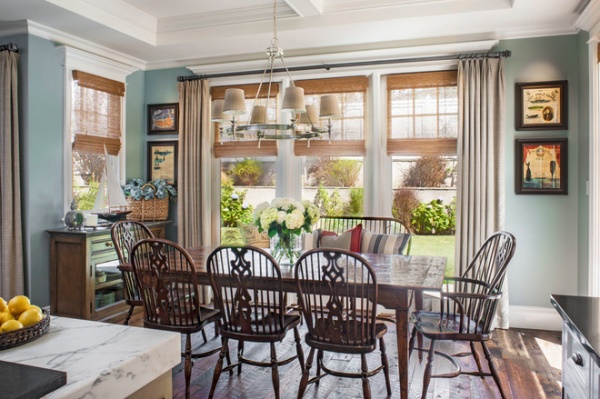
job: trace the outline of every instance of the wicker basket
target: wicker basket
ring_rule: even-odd
[[[8,332],[0,333],[0,350],[11,348],[27,343],[36,339],[43,335],[48,330],[50,323],[50,316],[45,313],[43,319],[37,323],[31,326]]]
[[[128,210],[133,211],[128,215],[128,219],[133,220],[145,221],[160,220],[160,221],[168,219],[169,203],[169,198],[158,199],[156,198],[149,200],[143,199],[139,200],[135,200],[130,197],[127,198]],[[147,185],[154,188],[153,184],[148,183],[143,186]]]

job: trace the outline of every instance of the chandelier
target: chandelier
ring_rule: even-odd
[[[309,139],[319,137],[326,132],[331,139],[331,119],[339,117],[341,113],[337,96],[329,94],[322,96],[318,113],[315,105],[305,105],[304,89],[295,85],[283,57],[283,50],[279,45],[277,34],[277,0],[273,0],[273,36],[271,43],[266,52],[268,60],[260,81],[249,117],[246,124],[241,124],[239,118],[246,114],[245,94],[243,90],[238,88],[226,89],[224,99],[212,100],[211,120],[219,123],[219,130],[221,138],[225,135],[234,139],[248,135],[255,135],[260,146],[260,140],[294,139]],[[281,110],[291,112],[292,116],[288,124],[270,123],[268,117],[269,103],[273,103],[276,109],[277,96],[272,96],[272,87],[278,83],[273,82],[274,67],[277,60],[283,65],[283,69],[287,74],[290,84],[285,90]],[[318,119],[328,118],[326,129],[319,128],[317,124]],[[266,87],[266,101],[264,105],[259,100],[262,87]],[[228,128],[222,124],[227,121],[231,123]]]

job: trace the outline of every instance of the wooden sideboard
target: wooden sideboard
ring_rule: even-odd
[[[579,399],[600,398],[600,304],[600,298],[579,296],[551,295],[551,302],[563,319],[562,340],[562,371],[563,399]]]
[[[51,237],[50,248],[50,304],[51,314],[90,320],[113,321],[113,319],[123,318],[128,308],[123,297],[123,283],[120,272],[117,267],[118,263],[117,255],[110,236],[110,227],[102,226],[94,230],[90,229],[80,230],[71,230],[64,228],[47,230]],[[156,237],[164,238],[166,221],[145,222]]]

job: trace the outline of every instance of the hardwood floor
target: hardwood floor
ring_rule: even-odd
[[[493,341],[489,344],[502,380],[502,384],[508,398],[523,399],[546,398],[561,399],[561,333],[541,330],[510,329],[506,330],[496,330]],[[215,399],[274,398],[270,369],[244,365],[242,375],[223,373],[217,386]],[[426,398],[445,399],[497,399],[500,395],[491,377],[481,378],[463,375],[452,379],[433,378]],[[319,386],[310,385],[303,397],[308,399],[327,398],[335,399],[362,398],[361,380],[339,378],[328,376],[321,380]],[[193,398],[206,398],[209,392],[215,364],[218,354],[197,360],[192,371],[191,393]],[[296,398],[300,379],[300,365],[295,361],[279,368],[282,399]],[[395,327],[388,323],[386,342],[393,393],[391,398],[399,398],[399,391]],[[420,398],[424,362],[419,362],[416,351],[411,355],[410,398]],[[360,366],[360,358],[356,356],[333,354],[326,354],[325,359],[332,368],[357,370]],[[183,370],[181,365],[173,370],[173,398],[180,399],[185,398]],[[269,356],[268,345],[246,343],[245,355],[267,360]],[[379,373],[370,380],[373,398],[386,398],[384,375]],[[279,359],[295,354],[293,334],[289,334],[277,347]],[[439,349],[452,353],[468,350],[468,345],[454,343],[440,344]],[[448,362],[438,356],[434,364],[434,373],[449,371]],[[207,331],[209,341],[206,345],[213,347],[220,345],[220,339],[214,337],[214,329],[211,325]],[[461,364],[470,369],[476,368],[473,358],[469,356],[461,359]],[[141,315],[135,315],[129,325],[142,326]],[[373,365],[379,364],[379,351],[368,357]],[[235,342],[229,346],[234,360],[237,347]],[[194,345],[202,345],[202,340],[199,333]],[[305,356],[309,352],[305,345]]]

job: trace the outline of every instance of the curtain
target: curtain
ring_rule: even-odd
[[[24,282],[22,236],[20,187],[19,146],[17,76],[18,53],[10,51],[0,51],[0,155],[0,205],[1,209],[0,220],[1,224],[0,247],[0,296],[8,299],[16,295],[24,293]]]
[[[210,167],[211,163],[210,114],[210,98],[209,83],[205,80],[192,80],[178,83],[180,119],[179,128],[178,185],[178,242],[185,248],[211,244],[210,185],[211,172]],[[201,302],[206,303],[210,302],[210,291],[208,286],[201,290],[202,297]]]
[[[456,233],[457,247],[456,256],[457,274],[462,274],[477,251],[489,235],[504,228],[504,195],[505,179],[504,175],[505,147],[504,141],[505,131],[505,87],[503,59],[480,58],[478,59],[464,59],[459,62],[458,79],[459,119],[459,131],[457,148],[458,164],[457,219],[457,229]],[[505,282],[503,297],[498,308],[496,325],[500,328],[508,328],[508,288]]]

